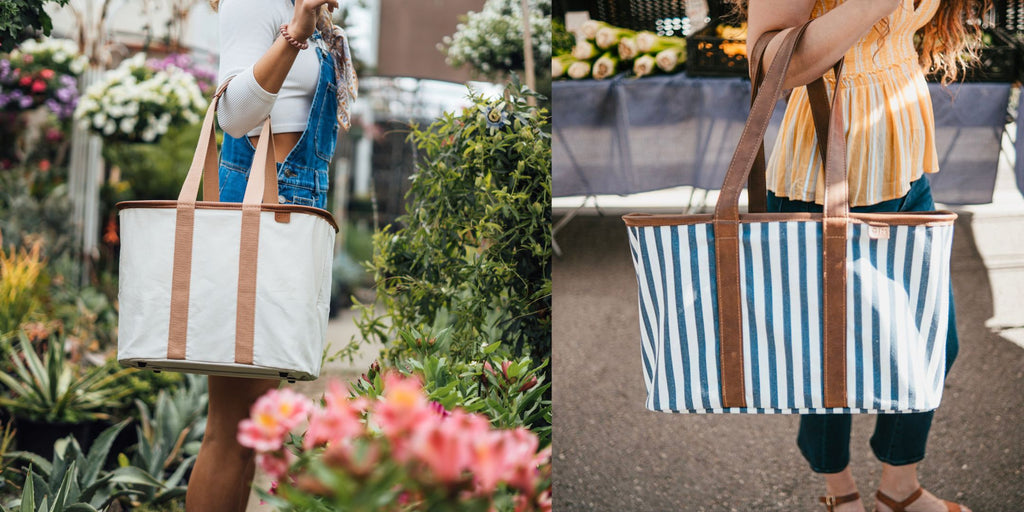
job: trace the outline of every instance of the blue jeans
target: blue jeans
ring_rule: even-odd
[[[802,415],[797,441],[798,446],[815,473],[836,473],[845,469],[849,462],[849,444],[851,428],[851,414],[822,414],[818,415]],[[918,462],[924,458],[927,438],[935,411],[918,413],[896,414],[879,414],[870,444],[875,455],[880,461],[892,465],[904,465]],[[913,182],[906,196],[871,205],[851,208],[851,212],[869,213],[927,211],[935,210],[929,183],[925,176]],[[776,196],[770,190],[767,194],[767,212],[822,212],[822,206],[811,202],[795,201]],[[950,307],[945,370],[947,375],[958,352],[958,344],[952,286],[950,286]]]

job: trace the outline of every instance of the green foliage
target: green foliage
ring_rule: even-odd
[[[38,242],[42,242],[42,255],[53,262],[72,251],[71,201],[65,184],[48,187],[44,187],[40,176],[36,173],[0,172],[0,231],[4,246],[8,248],[22,246],[29,247]]]
[[[448,410],[456,408],[488,416],[495,427],[504,428],[525,427],[537,434],[542,448],[550,443],[551,427],[551,405],[548,393],[551,386],[544,371],[550,363],[549,359],[537,361],[529,357],[513,358],[500,341],[480,346],[481,360],[471,362],[447,355],[452,341],[451,329],[445,329],[434,335],[423,335],[414,331],[399,333],[403,352],[410,355],[395,361],[395,367],[404,373],[420,375],[429,398],[441,404]],[[351,386],[360,394],[375,398],[382,390],[382,373],[375,367]]]
[[[14,369],[14,374],[0,373],[0,382],[8,388],[4,396],[0,397],[0,406],[5,408],[14,416],[40,421],[63,422],[73,423],[98,419],[106,419],[110,416],[106,411],[121,408],[123,401],[131,392],[130,388],[114,385],[121,376],[136,370],[124,369],[111,373],[103,366],[86,368],[67,361],[62,340],[50,340],[41,359],[24,332],[19,332],[20,345],[10,356]]]
[[[206,410],[208,399],[206,378],[188,374],[185,384],[170,392],[162,390],[158,393],[155,406],[151,407],[139,399],[135,401],[140,417],[140,425],[137,429],[139,442],[131,459],[122,455],[118,458],[121,467],[137,466],[162,484],[160,488],[147,485],[128,486],[136,491],[133,504],[144,503],[155,505],[165,505],[183,497],[186,491],[183,480],[185,474],[195,461],[205,428]]]
[[[117,321],[117,312],[107,295],[94,286],[77,287],[63,286],[51,286],[50,316],[61,326],[63,331],[72,342],[67,348],[74,352],[89,351],[93,353],[103,354],[116,347]]]
[[[533,94],[516,83],[506,86],[507,100],[489,100],[474,92],[469,96],[475,106],[457,115],[448,113],[425,129],[414,125],[409,138],[420,154],[407,198],[406,211],[397,224],[375,234],[374,255],[368,267],[373,273],[377,292],[375,304],[362,305],[362,316],[357,322],[364,337],[388,345],[398,332],[431,331],[437,318],[444,317],[450,330],[452,358],[477,358],[481,342],[496,338],[507,344],[511,353],[542,358],[550,353],[550,317],[551,297],[550,170],[551,152],[547,110],[528,106],[526,96]]]
[[[46,461],[37,455],[27,452],[13,452],[7,455],[12,459],[24,461],[30,465],[22,477],[22,491],[19,498],[5,504],[14,510],[62,512],[75,512],[103,510],[115,500],[134,493],[127,485],[161,487],[160,483],[137,467],[123,467],[107,472],[103,467],[115,438],[128,422],[122,422],[105,430],[98,437],[87,454],[83,454],[78,442],[71,436],[57,441],[54,446],[54,455],[51,461]]]
[[[50,16],[45,12],[44,8],[47,3],[52,2],[62,6],[67,4],[68,0],[4,0],[0,5],[0,52],[8,52],[15,48],[19,42],[27,38],[30,33],[36,30],[41,30],[43,34],[48,36],[52,29],[52,22]]]
[[[112,142],[104,145],[103,152],[104,159],[109,163],[119,168],[121,181],[108,185],[104,191],[105,199],[111,205],[119,201],[131,199],[145,200],[150,199],[176,199],[192,160],[201,129],[201,124],[181,126],[172,125],[157,143]]]

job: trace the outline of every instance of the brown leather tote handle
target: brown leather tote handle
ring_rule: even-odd
[[[762,80],[760,74],[760,60],[768,40],[777,34],[770,34],[755,44],[754,97],[750,114],[725,178],[712,220],[714,228],[718,295],[721,374],[723,407],[746,407],[742,353],[742,320],[739,255],[740,246],[738,201],[741,190],[755,166],[759,167],[760,183],[763,188],[763,139],[775,105],[781,96],[784,79],[797,44],[811,20],[787,33],[774,61]],[[822,137],[831,151],[825,151],[826,188],[823,254],[824,317],[825,339],[824,353],[825,407],[841,407],[845,405],[845,363],[842,350],[845,343],[845,256],[848,209],[845,176],[846,151],[843,117],[837,85],[826,136]],[[820,95],[811,95],[811,101],[818,112],[829,108],[827,104],[822,105]],[[841,69],[841,61],[836,67],[837,83]],[[817,121],[816,128],[823,134],[821,123]],[[755,205],[764,203],[762,199],[754,199]]]
[[[823,164],[827,150],[827,144],[829,120],[828,96],[824,94],[824,80],[818,79],[807,85],[808,97],[819,96],[811,104],[813,122],[817,135],[816,139]],[[763,139],[747,182],[748,200],[748,212],[766,212],[766,172],[765,145]],[[764,75],[761,64],[767,45],[781,31],[778,30],[767,32],[760,37],[750,53],[751,99],[752,105],[763,81]],[[841,58],[833,68],[836,77],[840,76],[843,63]]]

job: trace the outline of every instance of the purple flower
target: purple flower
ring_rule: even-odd
[[[27,96],[22,96],[19,100],[19,105],[22,109],[26,109],[30,107],[33,103],[33,101],[31,97]]]
[[[61,85],[65,87],[73,87],[77,88],[77,81],[72,76],[68,75],[61,75],[59,79]]]
[[[9,101],[9,97],[6,95],[2,93],[0,93],[0,109],[1,109],[6,106]]]
[[[50,98],[44,102],[45,106],[51,110],[52,112],[60,117],[62,110],[60,103],[56,99]]]
[[[75,96],[77,92],[76,88],[70,87],[64,87],[56,90],[55,95],[61,102],[67,103],[71,101]]]

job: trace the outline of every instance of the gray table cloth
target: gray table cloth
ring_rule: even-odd
[[[685,185],[703,189],[719,189],[749,112],[750,81],[737,78],[694,78],[679,74],[638,79],[620,76],[604,81],[561,81],[553,83],[553,192],[556,197],[597,194],[628,194]],[[1001,133],[1006,123],[1010,84],[954,84],[947,89],[931,83],[941,173],[930,175],[936,200],[949,204],[973,204],[990,202],[998,163]],[[769,151],[784,110],[784,101],[779,102],[766,138]]]

